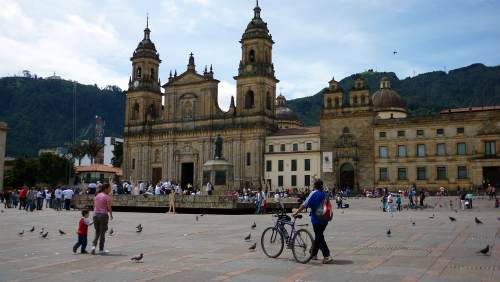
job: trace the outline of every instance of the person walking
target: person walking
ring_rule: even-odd
[[[55,200],[55,208],[58,212],[59,211],[63,208],[61,208],[63,192],[61,188],[57,187],[55,191],[54,190]]]
[[[175,201],[176,193],[171,192],[171,193],[168,194],[169,206],[168,214],[169,213],[173,213],[173,214],[177,213],[175,211]]]
[[[310,193],[308,197],[293,214],[295,218],[303,209],[311,208],[310,217],[311,217],[311,221],[315,235],[314,244],[311,254],[313,260],[318,260],[317,255],[320,249],[323,256],[323,264],[328,264],[333,262],[333,259],[331,257],[330,251],[324,237],[324,232],[328,224],[328,221],[322,220],[316,216],[316,210],[322,205],[324,200],[327,195],[323,191],[323,184],[322,180],[318,179],[314,182],[313,188],[314,190]]]
[[[36,193],[36,209],[38,210],[42,210],[43,206],[43,193],[41,188],[39,188]]]
[[[72,198],[74,194],[73,190],[69,188],[68,188],[63,191],[64,199],[64,208],[68,211],[70,210],[71,202]]]
[[[27,199],[28,188],[25,186],[24,185],[19,194],[20,205],[19,206],[19,210],[24,209],[26,207]]]
[[[105,234],[108,228],[108,221],[113,220],[112,209],[112,198],[109,194],[111,193],[111,186],[107,183],[102,185],[94,199],[94,214],[93,219],[95,231],[95,235],[91,252],[92,256],[96,254],[96,246],[99,241],[99,252],[105,254],[109,253],[109,251],[104,249],[105,241]]]
[[[45,207],[48,208],[52,208],[51,199],[52,194],[50,189],[46,189],[45,192],[45,201],[46,199]]]

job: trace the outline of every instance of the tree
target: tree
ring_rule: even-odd
[[[45,153],[40,155],[38,159],[38,181],[42,183],[53,185],[65,183],[67,181],[69,174],[73,172],[73,166],[71,161],[63,157],[53,154],[49,153]]]
[[[112,162],[112,165],[115,167],[121,167],[123,162],[123,143],[119,142],[116,142],[116,143],[114,146]]]
[[[103,145],[94,140],[90,140],[86,145],[86,154],[88,154],[89,155],[91,160],[91,164],[93,164],[96,156],[97,156],[103,147]]]
[[[36,183],[38,168],[38,159],[33,159],[17,158],[14,163],[14,167],[13,167],[11,175],[9,175],[10,181],[9,179],[10,184],[14,187],[19,187],[23,185],[27,185],[32,186]]]
[[[82,165],[81,164],[81,160],[85,157],[86,153],[86,144],[82,143],[76,143],[72,145],[70,149],[70,153],[72,156],[74,158],[78,160],[78,166]]]

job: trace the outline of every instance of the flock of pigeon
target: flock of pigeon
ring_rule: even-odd
[[[49,237],[48,236],[49,232],[45,230],[46,229],[42,227],[39,233],[40,237],[45,239]],[[35,226],[32,226],[32,228],[28,230],[30,233],[34,233],[35,229],[36,229]],[[62,235],[66,235],[66,234],[63,230],[59,229],[58,230],[59,234]],[[20,236],[24,236],[25,232],[24,228],[22,231],[17,234]]]
[[[486,247],[476,252],[476,253],[485,255],[489,255],[490,250],[490,246],[489,243]],[[477,225],[483,224],[483,222],[477,217],[475,217],[474,220]],[[392,232],[391,232],[390,228],[386,231],[386,235],[389,237],[391,237]],[[450,222],[455,222],[458,220],[454,217],[450,216],[449,217]],[[429,219],[433,219],[435,218],[435,214],[431,214],[433,215],[429,217]],[[412,221],[412,225],[414,226],[416,225],[415,221]],[[498,217],[497,218],[500,222],[500,217]]]

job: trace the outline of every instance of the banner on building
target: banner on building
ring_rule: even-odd
[[[332,159],[333,153],[331,152],[323,152],[322,162],[323,166],[323,172],[333,172],[333,157]]]

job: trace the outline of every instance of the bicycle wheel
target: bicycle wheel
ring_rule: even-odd
[[[269,227],[262,232],[261,241],[261,246],[264,252],[268,257],[275,258],[279,256],[282,252],[284,248],[284,240],[283,235],[281,231],[274,227]]]
[[[294,257],[297,261],[301,263],[305,263],[309,262],[312,257],[312,250],[314,243],[313,237],[309,231],[305,229],[299,229],[295,234],[292,241],[292,252]]]

